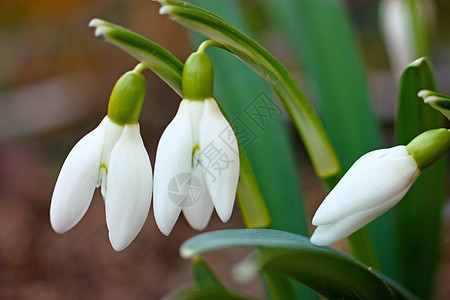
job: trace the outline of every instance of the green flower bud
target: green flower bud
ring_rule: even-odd
[[[213,97],[214,75],[213,66],[208,56],[202,52],[195,52],[189,56],[183,68],[182,77],[182,90],[184,99],[193,100],[202,100]]]
[[[418,167],[422,170],[431,165],[445,154],[448,150],[450,146],[450,131],[447,129],[441,128],[427,131],[421,134],[412,140],[406,147],[407,151],[411,154],[417,163]]]
[[[127,72],[119,78],[114,87],[110,97],[108,108],[108,115],[112,122],[122,125],[125,124],[132,124],[137,123],[140,115],[143,103],[145,97],[146,85],[144,76],[139,72],[142,70],[135,70]]]

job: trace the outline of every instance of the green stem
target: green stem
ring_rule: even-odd
[[[134,67],[133,72],[142,73],[142,71],[146,69],[148,67],[146,66],[142,63],[138,63],[140,64],[137,64],[135,68]]]
[[[205,52],[206,48],[213,46],[226,50],[227,50],[225,46],[219,42],[214,40],[206,40],[202,42],[198,48],[197,52]]]

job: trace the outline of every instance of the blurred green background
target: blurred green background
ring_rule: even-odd
[[[162,235],[157,229],[151,212],[143,229],[131,246],[118,254],[109,245],[102,201],[98,191],[86,215],[74,229],[61,236],[53,232],[49,224],[48,213],[52,191],[60,168],[68,152],[80,138],[95,127],[105,115],[110,92],[116,80],[126,71],[134,67],[137,62],[124,52],[94,36],[93,31],[87,24],[95,16],[126,27],[162,45],[183,62],[191,52],[188,34],[182,27],[158,14],[159,4],[148,0],[118,1],[92,1],[82,0],[50,1],[0,0],[0,299],[157,299],[173,289],[191,281],[190,266],[178,256],[178,248],[182,241],[196,234],[181,217],[169,238]],[[386,146],[392,145],[392,127],[397,94],[396,81],[392,78],[377,19],[378,0],[346,0],[346,4],[355,29],[378,119],[383,129],[383,136]],[[143,138],[153,163],[158,140],[165,127],[175,114],[179,100],[178,96],[157,77],[149,71],[144,71],[147,81],[147,95],[140,121]],[[308,94],[308,80],[289,48],[289,44],[271,25],[260,6],[262,2],[241,0],[240,3],[257,39],[291,71]],[[450,95],[450,1],[437,0],[437,24],[434,38],[432,60],[437,75],[439,91]],[[234,284],[229,275],[229,266],[243,258],[248,250],[238,250],[209,254],[207,258],[226,283],[261,299],[264,295],[257,281],[243,287]],[[304,176],[310,216],[322,199],[323,193],[319,182],[314,176],[298,138],[293,134]],[[450,208],[447,201],[445,212],[445,235],[438,298],[447,300],[450,296]],[[236,208],[230,223],[222,224],[214,214],[208,230],[244,227],[239,212]]]

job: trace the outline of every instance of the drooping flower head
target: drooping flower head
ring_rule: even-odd
[[[438,129],[428,131],[418,136],[406,146],[397,146],[392,148],[373,151],[366,154],[357,160],[331,192],[327,196],[317,210],[311,222],[317,227],[311,238],[311,243],[320,246],[328,245],[341,240],[370,222],[394,206],[401,200],[418,177],[423,169],[427,167],[442,156],[448,149],[450,145],[450,132],[446,129]]]
[[[110,241],[114,249],[118,251],[123,250],[133,241],[145,222],[151,202],[152,184],[152,172],[149,158],[140,135],[138,120],[141,110],[145,94],[145,80],[141,73],[143,66],[138,64],[135,70],[125,73],[117,82],[112,92],[108,108],[108,113],[98,127],[81,139],[70,152],[63,165],[57,180],[53,193],[50,210],[50,219],[53,229],[60,234],[66,232],[78,223],[89,207],[95,188],[101,186],[101,192],[105,202],[106,218]]]
[[[182,85],[184,98],[181,102],[177,113],[175,117],[165,130],[159,142],[156,154],[154,188],[154,213],[157,225],[163,234],[168,235],[171,231],[181,211],[191,226],[198,230],[204,229],[208,223],[214,208],[222,221],[226,222],[230,218],[233,208],[239,173],[239,154],[237,141],[233,130],[221,111],[216,101],[213,97],[213,71],[212,64],[208,56],[202,52],[196,52],[189,57],[184,66],[182,78]]]

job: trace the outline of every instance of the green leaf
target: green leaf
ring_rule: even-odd
[[[224,20],[210,12],[188,3],[175,0],[160,0],[161,6],[160,13],[169,15],[171,19],[187,27],[221,43],[225,49],[236,55],[264,79],[270,83],[274,88],[292,119],[303,140],[316,172],[320,178],[332,177],[340,172],[340,165],[321,123],[311,106],[294,80],[287,70],[265,49],[255,41]]]
[[[259,254],[258,265],[266,270],[288,275],[294,279],[305,284],[328,298],[361,299],[397,299],[395,295],[401,295],[400,299],[410,299],[410,295],[407,295],[393,285],[384,280],[370,268],[350,257],[338,251],[328,247],[317,247],[311,244],[306,237],[282,231],[266,229],[242,229],[238,230],[226,230],[206,233],[194,237],[185,242],[181,247],[180,252],[183,257],[187,258],[201,254],[209,251],[234,247],[253,247],[265,250]]]
[[[380,147],[381,139],[372,105],[369,89],[353,31],[343,3],[339,1],[329,0],[305,0],[301,1],[291,0],[266,0],[264,3],[269,20],[278,27],[295,52],[308,76],[310,87],[318,104],[318,109],[328,135],[345,170],[349,168],[357,159],[365,153]],[[365,231],[352,236],[348,239],[352,252],[357,258],[374,267],[381,266],[381,270],[391,275],[395,274],[394,251],[392,247],[392,232],[383,224],[390,222],[387,214],[374,221]],[[332,182],[329,187],[334,187]]]
[[[235,292],[229,291],[224,289],[204,288],[200,289],[196,287],[189,287],[177,290],[162,298],[162,300],[209,300],[213,299],[222,300],[252,300],[253,298],[248,297]]]
[[[275,1],[265,0],[266,12],[275,25],[281,30],[286,40],[290,44],[309,77],[308,83],[312,89],[314,98],[318,100],[318,109],[326,130],[342,164],[344,171],[348,169],[360,156],[380,146],[381,138],[373,109],[367,82],[353,30],[350,23],[348,15],[342,2],[331,0],[279,0]]]
[[[298,299],[306,299],[310,298],[314,299],[318,297],[317,296],[314,298],[305,293],[296,292],[292,283],[296,283],[295,281],[291,282],[287,276],[273,271],[266,270],[262,270],[261,275],[267,288],[269,299],[273,300]]]
[[[181,76],[183,64],[164,48],[157,44],[123,27],[98,19],[93,19],[89,25],[96,28],[95,35],[104,37],[105,40],[115,45],[131,55],[140,61],[155,73],[170,86],[182,97],[181,84]]]
[[[256,178],[256,175],[253,170],[244,151],[241,151],[240,160],[240,174],[237,192],[236,195],[239,206],[245,223],[247,228],[265,228],[270,226],[272,221],[268,208],[260,189],[260,186]],[[257,198],[256,202],[251,200]]]
[[[225,289],[225,288],[217,277],[207,264],[204,259],[200,257],[197,257],[192,260],[192,266],[194,278],[198,288]]]
[[[446,95],[432,91],[428,90],[421,90],[418,95],[423,98],[424,102],[440,112],[450,120],[450,97]]]
[[[433,4],[430,4],[425,1],[417,0],[403,0],[406,9],[410,20],[412,45],[410,46],[413,48],[415,57],[418,57],[430,55],[431,49],[431,39],[430,37],[432,32],[433,20],[430,20],[429,16],[430,16],[429,10],[433,8]]]
[[[189,287],[178,290],[166,296],[164,299],[203,299],[207,300],[212,299],[236,299],[234,300],[250,299],[248,297],[229,290],[225,288],[203,258],[199,257],[195,257],[192,261],[193,276],[197,287]]]
[[[427,105],[426,106],[418,95],[419,91],[425,89],[432,90],[436,90],[436,84],[430,62],[425,58],[420,58],[409,65],[404,71],[401,78],[398,97],[395,129],[396,139],[398,143],[407,144],[416,136],[424,131],[441,126],[443,121],[439,114]]]
[[[90,26],[97,27],[95,32],[97,36],[103,36],[105,40],[113,44],[127,52],[139,60],[146,66],[153,71],[166,82],[182,97],[181,82],[181,76],[183,64],[169,52],[157,44],[129,30],[117,25],[98,19],[91,20]],[[270,219],[256,179],[250,164],[246,163],[247,159],[245,153],[241,151],[240,158],[243,162],[241,166],[239,183],[237,193],[238,197],[243,194],[246,199],[238,198],[239,203],[245,202],[245,207],[254,213],[244,213],[245,220],[249,227],[262,227],[266,226],[270,223]]]
[[[442,229],[442,209],[447,189],[446,176],[446,161],[445,157],[426,169],[425,169],[406,195],[394,209],[394,230],[399,276],[399,280],[402,284],[420,297],[426,299],[430,298],[435,287],[440,248]],[[414,137],[427,130],[444,126],[444,119],[442,115],[426,104],[417,96],[419,91],[424,89],[431,90],[436,90],[436,84],[431,66],[427,58],[421,58],[409,65],[404,71],[401,78],[398,97],[397,112],[395,127],[395,138],[397,144],[408,144]]]

